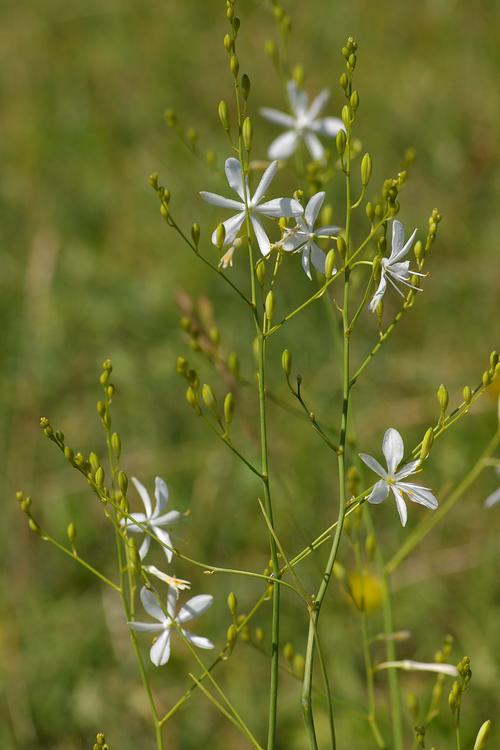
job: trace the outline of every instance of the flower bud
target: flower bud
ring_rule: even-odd
[[[243,95],[246,101],[248,99],[251,87],[250,80],[247,74],[243,74],[241,77],[241,81],[240,83]]]
[[[415,740],[418,745],[422,748],[425,748],[425,736],[426,730],[424,726],[415,726],[414,731],[415,729]]]
[[[121,470],[118,474],[118,486],[123,495],[126,495],[128,487],[128,478],[125,472]]]
[[[113,453],[117,459],[119,459],[121,454],[121,440],[119,435],[116,432],[112,434],[111,439],[111,446]]]
[[[346,256],[347,248],[345,240],[341,235],[337,239],[337,249],[342,260],[344,263]]]
[[[437,396],[441,411],[443,416],[446,411],[449,400],[449,395],[447,389],[442,383],[437,390]]]
[[[200,232],[201,234],[200,225],[197,223],[193,223],[192,227],[191,228],[191,236],[196,247],[197,246],[198,246],[200,238]]]
[[[333,275],[335,271],[335,251],[332,247],[328,252],[326,256],[325,263],[325,275],[326,279],[330,279]]]
[[[283,650],[283,655],[286,661],[290,663],[293,661],[294,654],[294,650],[293,645],[289,642],[288,642],[284,645]]]
[[[350,125],[350,110],[348,106],[349,105],[344,105],[341,112],[341,118],[343,123],[346,128]]]
[[[372,222],[375,217],[375,210],[373,205],[370,201],[366,204],[365,211],[367,216],[370,221]]]
[[[237,626],[233,623],[228,627],[227,632],[227,643],[231,652],[235,645],[237,640],[238,634]]]
[[[176,372],[181,375],[187,375],[188,367],[188,362],[184,357],[180,356],[179,356],[176,361]]]
[[[202,387],[202,397],[205,404],[211,411],[216,411],[217,407],[217,403],[216,400],[215,395],[211,386],[205,383]]]
[[[264,638],[264,632],[262,628],[258,627],[257,627],[254,632],[255,641],[259,644],[263,642]]]
[[[420,462],[423,462],[427,457],[433,444],[434,440],[434,432],[432,427],[429,427],[425,433],[424,437],[422,441],[420,452]]]
[[[346,73],[342,73],[340,76],[339,81],[340,86],[344,89],[344,91],[347,89],[348,85],[348,78]]]
[[[232,616],[235,616],[237,612],[237,598],[234,592],[230,592],[227,598],[227,604],[229,611]]]
[[[263,258],[260,258],[257,262],[255,269],[256,271],[256,276],[258,281],[261,286],[263,286],[265,281],[265,272],[266,274],[265,262]]]
[[[41,535],[41,530],[40,528],[34,519],[30,517],[28,520],[28,526],[31,531],[36,534]]]
[[[337,132],[336,141],[336,146],[339,156],[343,155],[345,151],[347,140],[345,130],[341,129]]]
[[[239,71],[239,62],[236,56],[237,55],[232,54],[230,60],[230,68],[231,72],[235,78],[237,78]]]
[[[104,485],[104,481],[105,475],[104,470],[102,466],[99,466],[95,473],[94,478],[95,483],[100,490]]]
[[[221,223],[217,226],[215,235],[216,243],[216,247],[220,250],[223,248],[225,240],[226,233],[224,224]]]
[[[228,357],[227,362],[228,369],[235,378],[239,378],[239,361],[238,357],[236,353],[232,352]]]
[[[90,466],[94,472],[99,468],[100,464],[99,458],[98,457],[95,452],[91,451],[89,455],[88,459]]]
[[[472,391],[470,387],[471,386],[465,386],[463,389],[463,399],[466,405],[470,404],[472,400]]]
[[[68,539],[73,546],[74,546],[76,540],[77,534],[76,526],[74,522],[70,522],[67,527],[67,535]]]
[[[233,48],[234,44],[233,40],[229,34],[225,34],[223,42],[225,48],[227,52],[231,52]]]
[[[490,371],[484,371],[483,375],[482,376],[482,383],[484,387],[486,387],[490,385],[493,379]]]
[[[487,740],[491,730],[491,720],[486,720],[482,725],[477,735],[473,750],[483,750],[486,746]]]
[[[64,455],[67,460],[71,463],[73,462],[74,458],[74,452],[72,448],[68,446],[65,446],[64,451]]]
[[[227,425],[231,424],[233,418],[235,407],[235,402],[234,397],[232,393],[227,393],[224,400],[224,418]]]
[[[252,143],[253,133],[253,127],[252,123],[251,118],[247,116],[244,120],[242,126],[242,134],[243,144],[247,152],[250,152]]]
[[[220,100],[218,107],[218,113],[220,121],[225,131],[228,132],[230,128],[229,116],[228,105],[224,100]]]
[[[293,660],[293,670],[296,676],[303,680],[305,669],[305,660],[302,654],[295,654]]]
[[[363,187],[367,186],[370,180],[372,172],[372,160],[370,154],[366,153],[363,157],[361,164],[361,180]]]
[[[359,106],[359,96],[358,91],[354,90],[351,95],[350,100],[351,107],[353,111],[357,110]]]
[[[292,363],[292,356],[289,350],[285,349],[282,353],[281,364],[282,364],[282,368],[287,378],[289,378],[291,373]]]
[[[274,293],[271,289],[267,294],[265,302],[265,310],[266,316],[269,322],[273,321],[272,320],[275,308],[275,298]]]
[[[158,190],[159,173],[157,172],[153,172],[149,177],[149,183],[153,189]]]

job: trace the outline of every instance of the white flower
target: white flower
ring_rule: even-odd
[[[321,209],[325,196],[325,192],[321,191],[312,196],[307,205],[303,214],[297,217],[297,226],[291,229],[287,229],[282,244],[283,250],[291,252],[302,251],[302,266],[307,276],[312,280],[310,265],[311,261],[320,273],[325,274],[325,254],[316,243],[316,238],[336,235],[340,230],[339,226],[323,226],[315,230],[314,225]]]
[[[369,502],[377,504],[383,502],[387,497],[390,488],[394,496],[402,525],[406,526],[407,516],[407,510],[403,495],[406,495],[410,500],[433,510],[438,507],[438,502],[430,489],[414,484],[400,481],[415,472],[420,463],[419,459],[404,465],[398,472],[397,469],[404,456],[404,444],[400,434],[395,428],[389,428],[385,433],[383,440],[382,448],[387,464],[387,471],[371,456],[363,453],[359,454],[364,463],[382,478],[375,485],[368,499]]]
[[[230,157],[225,162],[226,177],[231,188],[237,193],[241,200],[229,199],[214,193],[203,191],[199,194],[207,202],[220,207],[235,210],[236,214],[223,222],[225,229],[225,245],[232,245],[246,217],[245,194],[251,223],[261,252],[264,256],[268,255],[271,249],[271,243],[260,221],[260,216],[266,216],[271,218],[290,217],[300,214],[302,210],[300,203],[294,199],[286,198],[277,198],[262,203],[265,194],[277,172],[278,164],[275,160],[267,167],[262,176],[253,196],[251,197],[247,178],[244,188],[240,163],[236,158]],[[216,229],[212,236],[212,242],[216,245]]]
[[[169,587],[167,598],[166,614],[162,609],[155,595],[144,586],[139,594],[145,611],[158,623],[128,622],[130,629],[140,632],[160,633],[150,649],[150,656],[152,663],[156,666],[161,666],[167,663],[170,657],[170,643],[172,627],[180,626],[204,613],[212,604],[214,598],[210,595],[198,595],[188,600],[176,614],[178,595],[176,587]],[[197,647],[204,649],[211,649],[215,646],[209,639],[192,634],[181,627],[182,633],[187,640]]]
[[[169,534],[162,528],[176,523],[183,515],[178,511],[172,511],[164,513],[168,500],[168,487],[162,478],[156,476],[155,483],[155,497],[156,503],[153,511],[149,493],[138,479],[131,477],[144,505],[145,513],[132,513],[128,519],[123,519],[122,523],[132,533],[145,534],[139,552],[141,560],[145,558],[149,550],[151,542],[151,536],[145,532],[144,526],[161,542],[168,561],[172,560],[172,544]]]
[[[339,131],[345,129],[341,120],[333,117],[317,118],[328,101],[331,93],[325,89],[309,105],[307,93],[299,89],[294,81],[290,81],[287,85],[289,99],[292,115],[287,114],[274,109],[264,108],[260,109],[261,115],[270,121],[283,126],[287,128],[286,132],[276,138],[271,144],[268,151],[269,159],[286,159],[293,154],[303,139],[313,159],[319,161],[324,159],[324,148],[316,134],[335,137]]]
[[[420,289],[412,285],[409,281],[412,275],[421,276],[426,275],[409,269],[410,260],[400,261],[410,251],[416,235],[417,229],[415,229],[408,240],[404,243],[404,231],[402,223],[394,219],[392,227],[392,248],[389,258],[383,258],[381,264],[381,276],[379,285],[370,303],[369,308],[374,313],[386,290],[387,280],[403,298],[405,296],[398,287],[396,282],[401,283],[408,287],[417,291],[421,291]]]
[[[155,566],[149,565],[142,568],[148,573],[153,575],[164,582],[178,590],[183,590],[190,589],[191,583],[184,579],[180,579],[170,575],[160,570]]]
[[[384,669],[388,669],[395,668],[407,671],[422,671],[438,673],[458,678],[459,674],[457,667],[453,665],[444,663],[424,663],[406,659],[408,660],[396,661],[388,661],[376,665],[375,669],[378,671]]]
[[[496,504],[500,502],[500,488],[499,488],[488,496],[484,503],[485,507],[489,508]],[[496,470],[500,476],[500,465]]]

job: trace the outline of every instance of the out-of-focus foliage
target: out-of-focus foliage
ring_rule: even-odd
[[[156,472],[166,477],[177,507],[193,510],[181,533],[189,551],[198,558],[262,571],[268,555],[253,482],[188,410],[175,369],[176,354],[193,357],[178,326],[177,290],[211,298],[225,351],[238,350],[245,372],[252,378],[251,346],[241,350],[242,330],[251,341],[251,323],[215,276],[207,274],[162,222],[147,176],[157,169],[172,192],[172,206],[183,225],[199,220],[206,249],[215,216],[199,198],[199,189],[220,189],[223,183],[183,147],[163,122],[163,109],[172,105],[185,125],[197,127],[201,149],[213,148],[221,165],[228,149],[217,119],[217,102],[232,95],[222,38],[225,31],[224,2],[53,0],[4,1],[0,9],[0,78],[2,109],[0,205],[0,409],[1,482],[0,571],[0,746],[11,750],[72,750],[89,747],[97,730],[104,730],[112,748],[126,750],[151,746],[145,702],[128,647],[128,634],[118,605],[86,574],[28,533],[13,496],[19,487],[30,493],[44,524],[61,537],[70,519],[77,522],[81,552],[106,567],[113,537],[87,487],[39,433],[38,416],[46,413],[76,449],[104,451],[95,407],[100,362],[109,355],[115,364],[115,421],[123,437],[125,469],[151,485]],[[332,88],[332,110],[342,102],[337,88],[342,40],[351,33],[359,42],[359,136],[374,156],[374,185],[397,170],[408,145],[419,154],[402,197],[404,225],[424,227],[435,204],[443,215],[425,292],[373,366],[355,398],[356,429],[365,450],[377,451],[384,428],[395,425],[412,444],[437,414],[436,387],[445,381],[455,403],[464,384],[476,384],[498,335],[500,203],[498,6],[493,3],[440,0],[384,4],[352,0],[288,2],[295,26],[290,58],[305,65],[308,89]],[[464,741],[469,747],[482,720],[495,717],[500,679],[499,509],[484,512],[481,503],[496,479],[486,472],[441,527],[401,568],[395,581],[397,627],[413,626],[412,639],[400,647],[401,655],[429,661],[448,631],[456,637],[455,660],[468,653],[475,673],[464,703]],[[277,410],[271,432],[278,527],[290,550],[299,549],[330,522],[336,511],[332,461],[307,424]],[[338,372],[330,319],[321,303],[271,343],[271,388],[288,399],[279,365],[281,349],[288,345],[318,413],[337,415]],[[369,728],[352,707],[362,704],[364,680],[357,614],[334,587],[321,626],[338,630],[328,649],[339,694],[340,746],[371,746]],[[283,87],[262,49],[275,30],[267,3],[245,0],[242,4],[241,63],[252,79],[251,107],[284,105]],[[493,392],[434,451],[429,476],[442,493],[463,475],[494,428],[496,408]],[[261,734],[265,721],[267,662],[243,644],[219,674],[252,726]],[[168,748],[196,749],[210,738],[215,748],[245,747],[198,694],[168,731]],[[203,628],[221,647],[229,618],[224,605],[226,593],[234,588],[244,609],[261,590],[257,584],[200,575],[180,565],[177,571],[217,598]],[[285,675],[280,711],[282,749],[303,748],[298,685]],[[169,666],[154,675],[158,692],[167,705],[182,693],[190,657],[181,646]],[[405,534],[389,505],[377,508],[376,521],[388,550],[396,548]],[[297,626],[296,603],[285,596],[283,637],[300,649],[306,621]],[[283,308],[305,297],[311,285],[291,262]],[[251,395],[241,396],[249,451],[258,450]],[[277,130],[256,117],[255,153],[262,152]],[[433,680],[403,675],[404,690],[428,694]],[[452,724],[446,708],[437,726],[435,744],[445,748]],[[353,354],[363,356],[378,333],[367,314],[365,340]],[[336,221],[342,210],[340,181],[330,194]],[[305,578],[319,575],[319,560],[303,569]],[[411,507],[410,528],[421,515]],[[268,628],[265,610],[256,624]]]

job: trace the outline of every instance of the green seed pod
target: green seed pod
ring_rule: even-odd
[[[105,472],[102,466],[99,466],[99,467],[95,473],[94,480],[98,488],[102,488],[104,485]]]
[[[246,101],[248,99],[250,92],[251,87],[250,80],[247,74],[243,74],[241,77],[241,81],[240,83],[243,95]]]
[[[191,228],[191,236],[196,247],[197,246],[198,246],[200,238],[200,232],[201,234],[200,225],[197,223],[193,223],[192,227]]]
[[[251,118],[247,116],[244,120],[242,126],[242,134],[243,144],[246,151],[250,153],[252,143],[253,133],[253,127],[252,123]]]
[[[305,660],[302,654],[295,654],[293,660],[293,670],[296,675],[301,679],[303,679],[305,670]]]
[[[237,55],[232,54],[230,60],[230,68],[232,75],[236,78],[237,78],[239,71],[239,62],[236,56]]]
[[[256,276],[258,281],[261,286],[263,286],[265,282],[265,278],[266,270],[264,258],[260,258],[257,262],[255,269],[256,271]]]
[[[234,397],[232,393],[227,393],[224,400],[224,418],[227,425],[231,424],[234,414],[235,406],[235,402]]]
[[[338,131],[336,138],[336,146],[339,156],[342,156],[345,152],[347,140],[345,130],[342,129]]]
[[[67,527],[67,535],[68,539],[72,545],[74,545],[76,540],[77,534],[76,526],[74,522],[70,522]]]
[[[285,349],[282,353],[281,364],[282,364],[282,368],[287,378],[289,378],[291,373],[292,365],[292,356],[289,350]]]
[[[286,660],[290,663],[292,663],[294,656],[294,650],[293,645],[289,642],[288,642],[284,645],[283,650],[283,655]]]
[[[233,376],[237,379],[239,376],[240,368],[239,363],[239,359],[236,353],[232,352],[228,357],[227,361],[227,365],[229,370]]]
[[[121,470],[118,474],[118,484],[120,491],[124,494],[122,495],[126,495],[128,487],[128,478],[125,472]]]
[[[347,89],[348,85],[348,78],[346,73],[342,73],[340,76],[339,81],[340,85],[344,91]]]
[[[447,389],[442,383],[437,390],[437,396],[442,415],[446,412],[449,400],[449,395]]]
[[[361,181],[363,186],[366,187],[370,180],[372,172],[372,160],[370,154],[366,153],[363,157],[361,164]]]
[[[326,256],[325,263],[325,275],[326,279],[330,279],[333,275],[335,271],[335,251],[332,247],[328,252]]]
[[[227,605],[230,613],[233,617],[236,616],[237,610],[237,598],[234,592],[230,592],[227,598]]]
[[[98,413],[101,418],[101,419],[105,417],[106,411],[106,406],[104,402],[102,401],[98,401],[96,406],[97,410]]]
[[[267,293],[265,304],[265,310],[266,316],[269,322],[273,321],[272,320],[275,309],[275,296],[272,290]]]
[[[211,386],[207,384],[202,385],[202,398],[206,406],[212,411],[217,411],[217,404],[215,395]]]
[[[429,427],[425,433],[423,438],[419,458],[422,463],[427,457],[433,444],[434,440],[434,432],[432,427]]]
[[[477,735],[473,750],[483,750],[486,746],[487,740],[490,734],[491,728],[491,720],[486,720],[482,725]]]
[[[230,128],[229,114],[228,105],[224,100],[220,100],[218,107],[218,113],[220,121],[225,131],[228,132]]]
[[[121,454],[121,439],[118,433],[114,432],[111,437],[111,446],[113,453],[118,460]]]
[[[224,245],[226,232],[225,231],[225,227],[222,223],[217,226],[215,236],[216,242],[216,246],[220,251]]]

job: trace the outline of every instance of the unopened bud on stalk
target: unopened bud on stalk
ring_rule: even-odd
[[[241,77],[241,87],[244,98],[247,100],[249,96],[251,87],[250,80],[247,74],[243,74]]]
[[[344,263],[346,256],[347,248],[345,240],[341,235],[337,239],[337,249],[342,260]]]
[[[238,637],[238,631],[236,625],[233,623],[228,627],[227,632],[227,644],[229,649],[231,653],[233,649]]]
[[[454,715],[458,709],[460,705],[461,699],[461,688],[459,682],[455,681],[449,694],[448,699],[449,707]]]
[[[357,110],[359,106],[359,96],[358,91],[354,90],[351,95],[350,100],[351,107],[353,111]]]
[[[289,350],[285,349],[282,353],[281,364],[282,364],[282,368],[287,378],[289,378],[291,373],[292,365],[292,356]]]
[[[366,153],[363,157],[361,164],[361,180],[363,187],[367,186],[370,180],[372,172],[372,160],[370,154]]]
[[[220,121],[225,131],[228,132],[230,128],[229,115],[228,106],[225,100],[220,100],[218,107],[218,112]]]
[[[119,459],[121,454],[121,440],[119,435],[116,432],[112,434],[111,439],[111,446],[113,453],[117,459]]]
[[[123,495],[126,495],[128,487],[128,478],[125,472],[121,470],[118,474],[118,486]]]
[[[188,370],[188,362],[184,357],[180,356],[178,356],[176,362],[176,372],[181,375],[186,375]]]
[[[197,223],[193,223],[192,227],[191,228],[191,234],[193,241],[196,247],[198,245],[200,238],[200,232],[201,234],[200,225]]]
[[[225,48],[227,52],[231,52],[233,48],[233,40],[229,34],[225,34],[223,42]]]
[[[228,393],[225,397],[224,402],[224,416],[225,422],[229,425],[232,421],[234,413],[235,407],[235,402],[234,397],[232,393]]]
[[[261,286],[264,284],[266,271],[265,262],[261,257],[257,262],[255,267],[256,275],[258,281]]]
[[[136,540],[133,538],[128,538],[128,548],[130,569],[138,575],[140,574],[141,570],[141,560],[137,546]]]
[[[208,332],[209,339],[216,347],[220,342],[220,338],[221,338],[219,329],[215,326],[211,326]]]
[[[373,205],[370,201],[366,205],[365,210],[367,217],[372,223],[375,217],[375,210]]]
[[[158,190],[159,178],[159,173],[157,172],[153,172],[149,177],[149,183],[154,190]]]
[[[88,460],[91,467],[94,472],[99,468],[100,464],[99,458],[98,457],[95,452],[91,451],[89,454]]]
[[[104,470],[102,466],[99,466],[99,467],[95,473],[94,479],[95,483],[100,490],[104,485],[104,481],[105,475]]]
[[[340,76],[339,81],[340,86],[344,89],[344,91],[347,89],[348,85],[348,78],[346,73],[342,73]]]
[[[449,402],[449,395],[447,389],[442,383],[437,390],[437,397],[439,404],[441,412],[443,418]]]
[[[31,531],[36,534],[41,535],[41,530],[39,526],[34,519],[30,517],[28,520],[28,526]]]
[[[415,729],[415,740],[418,745],[422,748],[425,748],[425,733],[426,731],[424,726],[415,726],[414,731]]]
[[[419,457],[421,463],[427,458],[434,441],[434,432],[432,427],[429,427],[425,433],[423,438]]]
[[[466,405],[470,404],[472,400],[472,390],[469,386],[465,386],[463,389],[463,399]]]
[[[220,250],[223,248],[225,240],[226,232],[224,224],[221,223],[217,226],[215,234],[216,243],[216,247]]]
[[[64,455],[67,460],[71,463],[73,462],[74,458],[74,452],[72,448],[68,446],[65,446],[64,451]]]
[[[336,138],[336,146],[339,156],[343,155],[345,151],[346,145],[347,140],[345,131],[342,129],[338,131]]]
[[[494,351],[491,352],[490,357],[490,368],[494,371],[499,361],[499,356],[498,352],[494,350]]]
[[[275,296],[272,290],[267,293],[265,304],[265,310],[266,316],[269,322],[273,321],[272,320],[275,308]]]
[[[348,105],[344,105],[342,109],[341,114],[342,121],[345,127],[348,128],[350,124],[350,110]]]
[[[482,378],[482,383],[484,387],[486,387],[490,385],[493,379],[490,371],[484,371]]]
[[[263,642],[264,638],[264,632],[262,628],[258,627],[257,627],[254,632],[255,641],[259,644]]]
[[[276,66],[279,60],[278,51],[276,46],[274,42],[269,39],[265,44],[265,52]]]
[[[239,359],[236,353],[232,352],[228,357],[227,362],[228,369],[235,378],[239,378]]]
[[[217,404],[215,395],[211,386],[207,384],[202,385],[202,398],[206,406],[212,411],[217,411]]]
[[[491,720],[486,720],[482,725],[477,735],[473,750],[483,750],[486,746],[487,740],[490,734],[491,728]]]
[[[231,72],[235,78],[237,78],[239,71],[239,62],[236,56],[236,55],[233,54],[230,59],[230,68]]]
[[[418,263],[422,262],[424,258],[424,248],[423,244],[420,240],[415,243],[414,250],[414,254],[416,259]]]
[[[325,263],[325,275],[326,279],[330,279],[332,277],[335,270],[335,251],[332,247],[328,252],[326,256]]]
[[[233,617],[236,615],[237,611],[237,598],[234,592],[230,592],[227,598],[227,603],[228,609],[230,613]]]
[[[242,127],[242,134],[243,144],[247,152],[250,152],[252,143],[253,133],[253,127],[251,119],[247,116],[244,121]]]
[[[76,540],[77,534],[76,526],[74,522],[70,522],[67,527],[67,535],[68,539],[73,546],[74,546]]]

